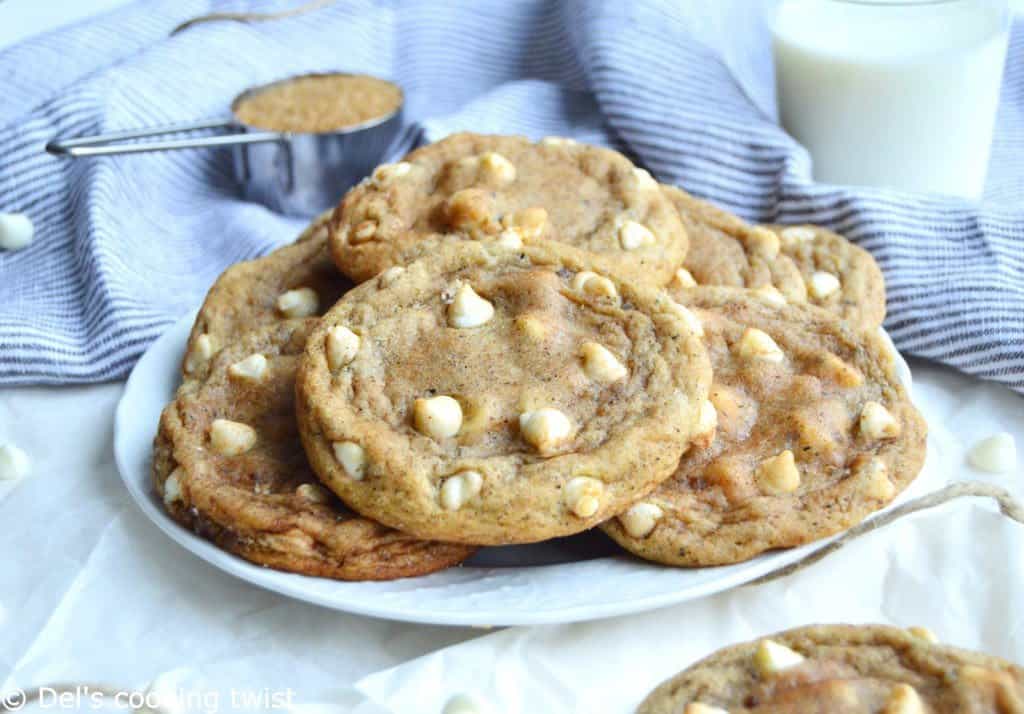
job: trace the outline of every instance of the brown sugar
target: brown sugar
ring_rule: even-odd
[[[274,131],[309,132],[327,132],[357,125],[387,116],[399,108],[403,101],[403,92],[398,86],[388,81],[365,75],[325,74],[303,76],[273,84],[242,99],[234,108],[235,116],[246,125]]]

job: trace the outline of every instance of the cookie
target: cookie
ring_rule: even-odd
[[[547,139],[535,144],[522,137],[488,136],[462,133],[414,151],[398,164],[380,166],[372,176],[347,194],[332,220],[331,249],[338,267],[357,282],[367,280],[392,265],[401,264],[403,251],[411,244],[433,235],[453,233],[478,240],[499,237],[528,241],[558,240],[593,253],[594,268],[600,272],[618,271],[629,280],[666,285],[685,255],[687,238],[677,212],[650,175],[617,152],[564,139]]]
[[[320,485],[305,458],[294,417],[294,377],[303,346],[316,321],[292,319],[264,326],[224,347],[213,360],[206,380],[186,383],[163,413],[155,446],[154,473],[156,488],[171,516],[186,527],[251,562],[293,572],[349,580],[382,580],[430,573],[461,562],[473,549],[464,546],[421,541],[346,511],[334,495]]]
[[[209,291],[192,328],[182,365],[182,373],[186,380],[204,378],[214,355],[241,334],[260,326],[291,319],[320,315],[333,305],[351,286],[351,282],[336,270],[327,248],[327,225],[331,211],[318,217],[299,237],[295,243],[279,248],[265,257],[232,265],[222,274]]]
[[[784,631],[763,639],[727,647],[700,661],[656,688],[639,707],[638,714],[726,714],[730,712],[765,712],[853,714],[995,714],[1024,711],[1024,668],[991,656],[939,644],[930,632],[919,627],[908,630],[882,625],[819,625]]]
[[[710,380],[709,362],[687,311],[663,293],[594,272],[586,254],[553,242],[510,250],[496,243],[457,240],[424,250],[430,257],[388,271],[348,293],[322,320],[309,339],[297,381],[297,416],[307,452],[319,478],[350,506],[369,517],[420,537],[487,545],[538,541],[584,530],[617,513],[671,475],[681,454],[695,434]]]
[[[869,253],[839,235],[817,226],[753,226],[708,202],[696,198],[675,187],[663,186],[664,191],[676,206],[690,238],[689,250],[684,262],[685,271],[678,275],[676,287],[686,287],[691,278],[698,284],[753,288],[773,287],[790,302],[807,302],[829,310],[857,325],[871,328],[880,325],[885,317],[885,294],[884,279],[880,269]]]
[[[618,518],[604,524],[604,530],[629,551],[653,561],[680,566],[704,566],[739,562],[768,550],[805,544],[848,528],[891,501],[918,474],[925,457],[926,424],[894,374],[893,353],[877,333],[857,330],[827,311],[808,305],[778,305],[740,289],[702,287],[671,292],[700,319],[714,374],[707,422],[716,424],[713,440],[703,448],[693,449],[682,458],[673,477]]]

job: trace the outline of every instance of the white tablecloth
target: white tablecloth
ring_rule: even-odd
[[[497,632],[400,624],[351,616],[292,601],[233,579],[189,554],[157,530],[130,501],[112,462],[112,419],[120,384],[83,388],[20,388],[0,392],[0,442],[13,440],[32,455],[33,475],[17,483],[0,483],[0,692],[58,682],[99,683],[122,689],[146,687],[151,682],[168,691],[219,692],[219,710],[226,709],[231,689],[248,692],[293,690],[293,703],[318,703],[347,712],[367,694],[379,704],[359,711],[434,712],[453,691],[483,691],[498,712],[573,711],[566,701],[599,703],[593,711],[626,712],[658,680],[719,645],[779,628],[816,621],[882,621],[929,625],[948,641],[1024,661],[1024,529],[1002,517],[984,501],[961,501],[883,529],[806,571],[769,585],[744,589],[652,613],[566,627],[524,628]],[[997,430],[1009,431],[1024,445],[1024,401],[1008,391],[924,363],[913,363],[916,399],[932,426],[926,484],[930,488],[952,478],[978,478],[1003,485],[1024,499],[1024,481],[1019,474],[986,477],[963,465],[964,447]],[[416,658],[468,639],[473,643],[385,672]]]

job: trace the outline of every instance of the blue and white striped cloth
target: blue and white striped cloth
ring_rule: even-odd
[[[701,0],[497,0],[395,1],[342,0],[310,14],[258,24],[205,23],[169,38],[169,30],[187,18],[215,11],[276,11],[296,2],[225,2],[194,0],[145,0],[69,29],[62,29],[0,53],[0,72],[7,97],[0,109],[0,211],[27,212],[37,227],[37,240],[28,250],[0,255],[0,384],[88,382],[123,377],[149,343],[199,300],[226,265],[264,253],[293,237],[302,224],[240,200],[227,151],[190,151],[71,161],[46,156],[42,150],[47,139],[224,115],[229,99],[249,86],[305,71],[348,70],[393,77],[407,90],[409,125],[407,144],[462,129],[540,136],[559,133],[623,149],[663,181],[677,183],[754,221],[823,223],[871,250],[885,271],[889,294],[888,329],[902,351],[940,361],[1024,391],[1024,64],[1024,26],[1014,27],[987,190],[981,205],[946,198],[834,187],[809,182],[809,157],[776,125],[768,40],[754,0],[708,3]]]

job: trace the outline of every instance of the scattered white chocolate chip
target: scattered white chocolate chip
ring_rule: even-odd
[[[452,511],[458,510],[469,500],[478,494],[482,488],[483,478],[478,471],[468,470],[456,474],[445,479],[440,490],[440,503],[445,510]]]
[[[718,419],[717,416],[717,411],[713,403],[709,400],[705,400],[701,405],[698,416],[698,422],[695,434],[701,436],[713,432],[717,426]]]
[[[783,293],[775,287],[771,285],[764,285],[752,291],[762,300],[774,306],[780,307],[787,304],[787,300]]]
[[[693,332],[696,337],[704,337],[704,332],[703,325],[699,318],[688,308],[673,300],[670,300],[670,305],[677,315],[682,318],[688,329]]]
[[[510,250],[518,250],[523,247],[523,243],[520,229],[516,228],[507,228],[501,232],[495,240],[495,245]]]
[[[930,643],[938,643],[938,638],[933,631],[926,627],[920,626],[912,626],[906,629],[908,633],[918,638]]]
[[[613,353],[603,346],[594,342],[585,342],[580,349],[583,362],[583,368],[588,377],[596,381],[607,384],[615,382],[623,378],[628,374],[628,370],[616,357]]]
[[[209,335],[204,333],[198,336],[194,342],[186,358],[184,368],[185,372],[189,374],[193,373],[198,369],[200,365],[207,363],[212,357],[215,351],[215,346],[212,339]]]
[[[530,239],[540,238],[548,221],[548,212],[542,207],[530,207],[505,216],[502,222],[503,226],[508,229],[518,229],[520,236]]]
[[[799,243],[813,241],[816,236],[815,230],[802,226],[791,226],[781,230],[780,237],[788,243]]]
[[[457,328],[472,328],[485,324],[494,316],[494,305],[478,295],[469,284],[462,284],[458,289],[452,302],[448,307],[448,321],[451,326]]]
[[[799,471],[795,463],[793,452],[787,449],[775,456],[765,460],[759,465],[755,473],[755,479],[762,492],[772,495],[777,495],[794,492],[799,486],[801,481]]]
[[[501,184],[509,183],[515,180],[517,172],[515,167],[510,160],[498,153],[494,152],[488,152],[479,157],[479,165],[481,170],[488,179],[492,179]]]
[[[567,137],[549,136],[541,139],[539,143],[543,146],[554,147],[562,147],[575,145],[577,142],[573,139]]]
[[[861,434],[868,439],[874,440],[888,438],[893,438],[899,435],[901,431],[901,426],[894,416],[881,404],[870,400],[863,407],[859,420]]]
[[[992,473],[1009,473],[1015,469],[1017,460],[1016,447],[1013,435],[1006,432],[1000,432],[975,443],[968,453],[968,462],[975,468]]]
[[[257,353],[231,365],[228,369],[229,375],[236,378],[256,381],[260,380],[266,375],[268,367],[268,360],[264,355]]]
[[[617,517],[623,528],[633,538],[645,538],[652,532],[664,514],[663,510],[658,506],[651,503],[641,502],[634,505]]]
[[[319,297],[313,289],[306,287],[287,291],[280,295],[277,301],[277,309],[283,316],[291,318],[299,318],[312,316],[317,313],[319,306]]]
[[[328,503],[331,499],[328,491],[320,485],[312,483],[304,483],[297,487],[296,494],[302,499],[313,503],[324,504]]]
[[[811,275],[808,287],[809,294],[814,298],[819,299],[823,299],[828,297],[840,289],[840,281],[836,276],[830,273],[822,271],[816,271]]]
[[[647,170],[637,167],[632,170],[638,186],[642,190],[654,190],[659,188],[659,184]]]
[[[594,478],[581,476],[571,479],[566,485],[563,496],[566,505],[571,512],[581,518],[591,518],[599,509],[602,496],[604,492],[604,483]]]
[[[523,438],[541,452],[549,451],[568,439],[572,432],[572,424],[567,416],[557,409],[547,407],[522,413],[519,418],[520,430]]]
[[[693,702],[687,704],[683,711],[683,714],[730,714],[727,710],[721,708],[708,705],[698,702]]]
[[[380,273],[379,280],[380,287],[385,288],[391,285],[405,272],[405,268],[401,266],[392,266]]]
[[[358,481],[363,479],[365,475],[367,464],[366,454],[364,449],[359,445],[350,441],[332,443],[332,447],[335,458],[343,468],[347,475],[353,479]]]
[[[31,462],[27,453],[12,443],[0,444],[0,480],[19,480],[27,476],[31,469]]]
[[[621,245],[623,249],[631,251],[653,245],[656,241],[654,234],[645,226],[635,221],[629,220],[624,220],[618,228],[618,233]]]
[[[458,401],[449,396],[443,395],[425,399],[421,398],[414,400],[414,422],[417,430],[426,435],[436,439],[442,439],[455,436],[459,431],[462,425],[463,417],[462,408]]]
[[[613,282],[608,278],[589,271],[581,271],[574,276],[571,285],[575,291],[583,293],[593,297],[618,298],[618,292]]]
[[[896,488],[889,478],[887,466],[879,458],[872,458],[859,469],[863,483],[864,492],[869,497],[884,501],[889,501],[895,496]]]
[[[383,164],[377,167],[372,174],[372,178],[375,183],[382,186],[387,184],[410,173],[413,165],[405,161],[392,164]]]
[[[165,504],[169,506],[173,503],[183,499],[183,494],[181,488],[181,482],[182,470],[180,467],[174,469],[164,482],[163,487],[163,500]]]
[[[884,707],[880,714],[925,714],[925,709],[923,703],[915,689],[909,685],[904,683],[900,683],[895,685]]]
[[[762,676],[775,673],[797,665],[804,661],[804,657],[793,650],[770,639],[760,640],[754,655],[754,665]]]
[[[326,357],[330,371],[335,372],[353,361],[361,345],[361,338],[346,326],[338,325],[329,330],[325,341]]]
[[[675,273],[673,281],[673,287],[680,288],[689,288],[694,287],[698,284],[692,274],[685,268],[679,268]]]
[[[771,336],[759,329],[747,327],[736,345],[736,349],[739,356],[745,359],[757,359],[775,363],[782,362],[784,358],[784,353]]]
[[[27,215],[19,213],[0,213],[0,249],[11,251],[18,250],[26,247],[32,243],[34,236],[34,225]]]
[[[211,445],[216,452],[222,455],[232,457],[245,453],[255,445],[257,440],[257,432],[250,426],[242,423],[224,419],[215,419],[210,426],[209,434]]]
[[[376,221],[370,220],[364,220],[357,225],[350,233],[350,242],[357,243],[365,242],[373,238],[377,231],[378,225]]]
[[[780,240],[778,235],[769,229],[759,226],[751,226],[747,235],[748,244],[752,251],[770,260],[774,260],[778,255],[780,248]]]

